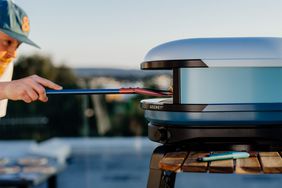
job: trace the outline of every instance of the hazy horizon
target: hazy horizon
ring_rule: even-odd
[[[169,41],[187,38],[220,37],[255,37],[259,36],[282,37],[282,25],[280,24],[282,15],[282,1],[272,0],[239,0],[235,1],[229,0],[219,0],[215,2],[208,0],[176,0],[172,1],[168,0],[147,0],[139,1],[125,0],[121,1],[115,0],[94,0],[74,1],[60,0],[62,1],[50,0],[46,1],[30,0],[13,0],[18,4],[27,12],[30,18],[31,28],[30,38],[42,47],[41,51],[23,44],[18,53],[23,54],[39,53],[48,54],[53,57],[56,64],[60,64],[64,62],[71,67],[98,67],[117,68],[122,67],[126,69],[138,69],[148,51],[158,45]]]

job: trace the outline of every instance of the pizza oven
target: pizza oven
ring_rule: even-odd
[[[178,40],[165,43],[155,47],[148,52],[141,66],[142,70],[154,70],[167,69],[172,71],[173,75],[173,96],[170,98],[157,98],[142,100],[141,105],[145,112],[145,117],[149,122],[149,138],[154,141],[167,144],[180,142],[199,141],[224,142],[228,141],[242,143],[258,142],[262,143],[281,144],[282,136],[282,38],[258,37],[246,37],[242,38],[198,38]]]

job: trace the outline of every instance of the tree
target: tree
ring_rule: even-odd
[[[11,119],[22,118],[23,120],[26,118],[32,119],[38,117],[46,117],[47,119],[46,125],[43,126],[45,128],[37,129],[43,125],[32,124],[33,129],[25,129],[26,126],[19,125],[18,134],[14,135],[18,138],[30,139],[31,138],[40,140],[55,136],[79,136],[80,128],[82,120],[81,97],[79,96],[71,96],[48,96],[49,100],[47,103],[35,102],[29,104],[19,101],[9,101],[7,117]],[[41,76],[57,83],[65,88],[80,88],[77,83],[78,79],[71,69],[64,65],[57,67],[53,65],[52,59],[48,56],[45,56],[36,54],[29,56],[20,56],[15,65],[13,79],[17,79],[34,74]],[[36,135],[36,138],[33,136]]]

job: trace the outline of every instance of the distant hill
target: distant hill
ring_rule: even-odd
[[[75,68],[74,70],[75,74],[79,77],[101,77],[103,76],[108,77],[112,77],[122,79],[126,79],[130,77],[132,78],[139,79],[156,75],[161,75],[165,74],[168,75],[172,74],[172,71],[166,70],[147,70],[127,69],[121,69],[101,68]]]

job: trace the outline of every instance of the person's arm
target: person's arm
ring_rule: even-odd
[[[58,90],[62,89],[62,87],[44,78],[40,77],[36,75],[33,75],[28,77],[17,80],[15,80],[7,82],[0,82],[0,99],[21,100],[25,101],[27,103],[38,100],[44,102],[48,101],[48,97],[46,95],[45,87],[48,88]]]

